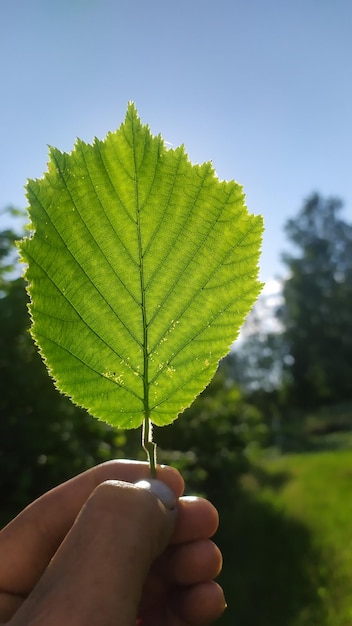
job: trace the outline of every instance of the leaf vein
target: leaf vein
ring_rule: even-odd
[[[113,379],[109,377],[105,376],[99,371],[80,357],[72,352],[65,346],[61,344],[56,340],[41,333],[36,333],[36,338],[40,337],[51,343],[55,345],[62,350],[67,353],[78,361],[88,369],[98,375],[105,380],[112,383],[126,391],[142,402],[142,399],[135,391]],[[97,396],[100,394],[94,394]]]
[[[196,291],[192,293],[189,299],[177,317],[177,321],[179,322],[197,296],[204,290],[211,279],[213,274],[217,272],[229,255],[232,254],[234,249],[238,247],[241,243],[251,232],[254,228],[254,225],[242,236],[230,250],[226,250],[224,256],[220,259],[215,267],[210,269],[211,274],[203,281],[201,286]],[[161,307],[162,308],[170,295],[174,290],[181,278],[183,273],[183,269],[178,275],[160,303]],[[215,222],[211,223],[208,230],[199,244],[190,261],[191,262],[196,256],[208,237],[217,221],[216,219]],[[157,340],[150,352],[154,352],[168,333],[169,329],[167,328]],[[154,321],[160,311],[161,310],[157,308],[151,321]]]
[[[194,341],[198,341],[196,339],[222,315],[228,311],[237,301],[242,300],[245,296],[250,294],[254,292],[256,287],[251,287],[251,288],[243,292],[236,298],[232,300],[224,307],[216,312],[213,316],[210,321],[208,321],[192,336],[188,338],[188,340],[179,345],[178,349],[173,353],[171,357],[157,372],[153,378],[150,382],[151,385],[155,383],[163,372],[172,364],[177,356],[181,352],[189,345]]]
[[[52,220],[37,195],[36,196],[37,200],[46,214],[51,223],[64,245],[64,247],[70,255],[73,260],[85,276],[88,282],[95,290],[111,311],[116,318],[116,313],[110,303],[103,294],[98,287],[92,280],[82,265],[77,260],[74,254],[64,240],[60,232],[57,228],[55,223]],[[76,206],[75,202],[64,178],[60,169],[58,167],[60,175],[72,202],[75,207],[82,222],[85,225],[88,232],[98,247],[99,247],[96,241]],[[128,326],[124,323],[120,316],[119,318],[120,322],[131,337],[140,347],[143,347],[141,343]],[[135,303],[139,306],[138,302]]]
[[[81,321],[95,336],[119,358],[123,360],[123,357],[102,338],[89,323],[85,320],[80,312],[70,299],[69,299],[65,293],[61,291],[55,282],[44,267],[27,250],[26,255],[32,260],[33,264],[35,264],[40,268],[47,278],[54,286],[58,290],[60,294],[69,305],[75,312],[78,316]],[[131,368],[134,373],[140,375],[137,369]],[[52,317],[60,322],[59,318],[54,318],[54,316]],[[43,314],[48,315],[44,311]],[[141,347],[139,343],[137,344]]]

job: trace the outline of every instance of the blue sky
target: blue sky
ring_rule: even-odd
[[[70,152],[77,136],[88,142],[117,128],[124,118],[128,100],[135,101],[142,120],[174,146],[184,143],[192,162],[212,161],[220,179],[236,179],[243,185],[250,211],[263,214],[266,227],[261,265],[261,278],[266,281],[284,272],[279,255],[288,245],[283,232],[283,225],[288,217],[293,217],[313,191],[341,197],[346,205],[345,218],[352,219],[352,186],[351,163],[352,133],[352,2],[345,0],[181,0],[172,3],[167,0],[0,0],[0,209],[8,204],[25,207],[24,185],[27,178],[40,177],[46,168],[48,144]]]

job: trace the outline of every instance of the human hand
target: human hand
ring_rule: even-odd
[[[149,476],[148,464],[127,461],[112,461],[96,467],[49,492],[28,507],[0,533],[0,620],[8,626],[23,626],[34,623],[39,626],[86,626],[197,626],[208,624],[221,615],[225,605],[222,590],[213,580],[221,568],[221,553],[209,538],[215,531],[218,523],[216,510],[207,500],[193,498],[180,498],[175,528],[171,515],[153,495],[130,484]],[[183,493],[183,482],[179,473],[171,467],[158,468],[157,477],[170,487],[178,498]]]

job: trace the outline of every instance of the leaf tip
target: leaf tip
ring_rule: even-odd
[[[139,116],[137,108],[134,102],[134,101],[131,100],[128,102],[126,116],[126,120],[134,118],[132,119],[138,120],[140,119]]]

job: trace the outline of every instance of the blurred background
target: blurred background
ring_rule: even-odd
[[[88,142],[117,128],[123,120],[128,100],[134,100],[143,123],[175,148],[183,142],[192,162],[212,161],[219,179],[234,179],[244,186],[249,211],[264,214],[265,228],[260,276],[266,285],[235,345],[205,392],[172,426],[156,430],[160,461],[177,465],[186,477],[187,491],[207,495],[220,509],[221,525],[216,539],[224,553],[223,583],[229,607],[219,624],[226,626],[350,626],[352,622],[352,265],[352,178],[350,173],[352,134],[352,45],[351,36],[352,4],[347,0],[299,0],[294,3],[275,0],[160,1],[78,0],[45,1],[1,0],[0,5],[0,148],[0,524],[4,524],[39,493],[80,471],[111,457],[141,457],[139,432],[114,431],[86,414],[56,392],[28,334],[27,298],[13,242],[24,233],[25,179],[41,177],[46,168],[48,144],[70,152],[77,136]]]

